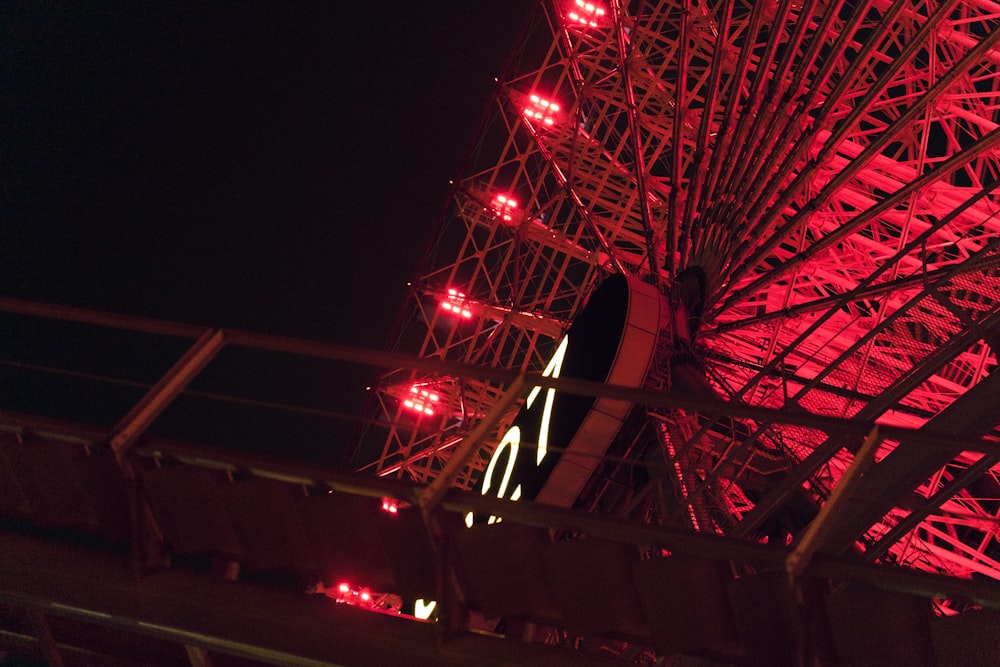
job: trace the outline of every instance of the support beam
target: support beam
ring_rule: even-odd
[[[120,457],[216,355],[225,344],[223,330],[206,330],[174,366],[164,375],[114,428],[110,440],[110,446],[115,455]]]
[[[29,615],[38,635],[42,653],[46,661],[50,667],[61,667],[65,664],[63,658],[45,614],[40,610],[35,609],[30,612]]]
[[[443,470],[429,486],[420,495],[419,504],[427,513],[434,508],[451,485],[453,480],[490,434],[502,418],[520,397],[525,384],[525,376],[522,374],[517,376],[512,384],[483,420],[477,424],[458,447]]]
[[[825,536],[831,522],[852,492],[860,482],[866,472],[874,462],[874,455],[883,440],[876,426],[867,437],[848,468],[841,477],[837,485],[816,517],[809,525],[786,560],[786,569],[790,577],[795,578],[801,575],[815,552],[823,547]]]
[[[185,645],[185,648],[191,667],[212,667],[213,664],[210,656],[206,650],[200,647],[191,645]]]
[[[827,553],[840,553],[852,546],[856,540],[898,504],[903,496],[913,490],[964,450],[960,441],[980,438],[995,428],[1000,418],[1000,373],[993,373],[971,388],[926,425],[927,429],[942,433],[953,433],[957,443],[950,451],[927,449],[905,439],[867,473],[846,500],[848,509],[832,519],[824,549]]]
[[[435,624],[363,610],[316,595],[218,579],[202,573],[173,570],[154,573],[137,582],[131,575],[127,556],[5,532],[0,534],[0,602],[92,624],[98,634],[102,627],[204,648],[208,651],[249,659],[262,664],[304,667],[359,665],[467,666],[507,664],[562,665],[615,665],[621,662],[540,644],[530,644],[466,632],[441,643]]]
[[[928,499],[926,505],[913,511],[899,522],[876,543],[865,552],[865,559],[870,562],[875,561],[885,555],[893,545],[914,529],[926,518],[936,511],[948,500],[964,489],[1000,462],[1000,450],[998,452],[984,455],[975,463],[963,471],[942,487]]]

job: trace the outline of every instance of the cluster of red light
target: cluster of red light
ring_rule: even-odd
[[[467,319],[472,318],[472,313],[465,303],[465,294],[452,288],[448,290],[448,295],[441,303],[441,307],[445,310],[453,313]]]
[[[556,103],[533,94],[529,96],[530,104],[524,107],[524,113],[527,118],[541,121],[545,125],[552,126],[555,122],[553,114],[558,113],[561,107]]]
[[[605,9],[584,0],[575,0],[575,5],[577,9],[571,9],[568,14],[570,21],[589,27],[598,27],[600,20],[604,17],[606,13]]]
[[[359,589],[353,588],[349,583],[340,583],[336,592],[336,601],[341,603],[364,606],[369,606],[372,602],[372,594],[366,589]]]
[[[430,390],[415,385],[410,388],[410,396],[403,401],[404,406],[419,413],[430,415],[434,415],[434,407],[439,401],[439,394]]]
[[[505,222],[512,222],[514,212],[519,203],[514,199],[502,194],[495,196],[492,202],[492,206],[495,213]]]
[[[389,497],[383,497],[382,502],[382,510],[387,512],[391,514],[397,514],[399,510],[399,505],[397,500]]]

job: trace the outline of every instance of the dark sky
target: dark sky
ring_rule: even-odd
[[[530,5],[531,0],[437,0],[433,2],[313,3],[45,3],[5,0],[0,13],[0,295],[196,323],[380,348],[402,304],[406,284],[438,213]],[[134,367],[112,360],[110,372],[97,369],[97,362],[145,345],[90,331],[48,339],[29,326],[0,320],[0,358],[25,358],[42,366],[64,362],[77,370],[154,379],[173,347]],[[338,369],[319,392],[306,388],[258,398],[304,403],[315,409],[357,411],[365,381]],[[59,412],[59,399],[36,387],[24,392],[20,370],[0,365],[0,406]],[[108,419],[89,403],[68,415]],[[109,416],[132,398],[105,401]],[[204,390],[230,391],[225,380],[217,379]],[[238,381],[250,394],[257,390],[244,374]],[[295,381],[295,363],[282,371]],[[83,348],[83,360],[69,360]]]

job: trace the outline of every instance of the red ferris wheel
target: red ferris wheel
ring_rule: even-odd
[[[630,304],[647,299],[647,323],[622,315],[625,331],[634,326],[654,335],[616,338],[617,351],[642,349],[638,377],[595,377],[676,400],[631,403],[617,417],[585,475],[555,495],[550,485],[538,493],[561,504],[747,539],[793,544],[839,492],[847,502],[824,522],[818,548],[965,578],[1000,578],[1000,454],[997,449],[1000,314],[1000,4],[985,0],[672,0],[640,2],[563,0],[540,3],[516,46],[468,162],[436,230],[400,321],[397,349],[435,360],[559,377],[565,337],[613,277],[626,278]],[[358,438],[360,469],[425,482],[435,479],[470,431],[494,409],[509,387],[500,379],[404,369],[386,372],[373,392],[376,423]],[[512,436],[518,405],[543,410],[537,390],[500,414],[498,428],[455,477],[455,485],[515,495],[514,483],[499,474],[513,469],[517,448],[545,453],[570,447],[547,432]],[[545,419],[557,420],[558,407],[545,402]]]

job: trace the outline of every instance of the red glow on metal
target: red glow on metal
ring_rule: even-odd
[[[555,124],[555,114],[561,111],[561,107],[558,103],[550,101],[535,94],[533,94],[528,97],[529,103],[523,108],[524,116],[530,120],[539,121],[545,125],[552,126]]]
[[[434,405],[439,402],[440,398],[438,393],[425,387],[418,385],[411,386],[408,398],[404,399],[403,406],[421,414],[430,415],[435,414]]]
[[[513,198],[503,194],[498,194],[491,202],[492,209],[499,218],[505,222],[512,222],[514,214],[518,206],[518,202]]]
[[[680,464],[670,437],[665,425],[659,424],[664,433],[664,441],[671,461],[673,461],[674,472],[681,491],[682,497],[686,499],[689,495],[689,491],[685,479],[684,470]],[[696,531],[701,529],[693,504],[688,503],[687,508],[691,524]]]
[[[448,290],[447,297],[440,303],[443,310],[450,312],[465,319],[469,319],[473,316],[465,301],[467,295],[453,288]]]
[[[342,593],[346,594],[346,593],[350,592],[350,588],[349,584],[345,583],[343,583],[339,585],[338,590]]]
[[[577,24],[586,27],[596,28],[600,26],[602,21],[606,14],[605,9],[593,3],[582,0],[576,0],[568,11],[567,17],[571,23]]]

